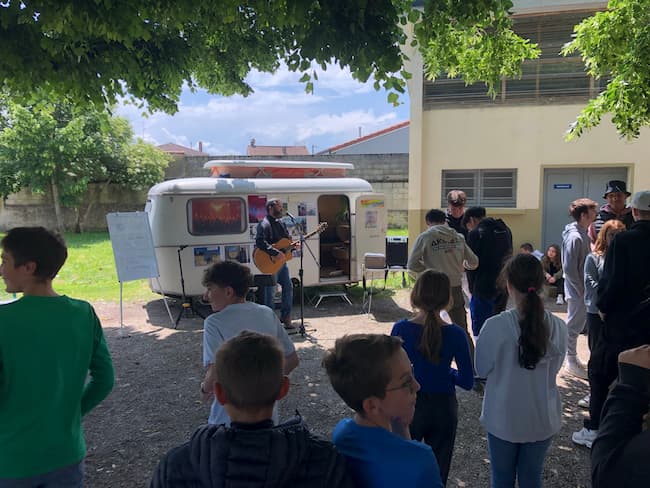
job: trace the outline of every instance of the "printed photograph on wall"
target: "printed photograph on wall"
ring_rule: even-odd
[[[219,261],[221,261],[221,249],[219,245],[215,247],[197,247],[193,248],[194,258],[194,267],[207,266]]]
[[[255,241],[256,237],[257,230],[258,224],[250,224],[249,227],[249,234],[251,241]]]
[[[370,210],[366,212],[365,227],[367,229],[376,229],[378,224],[378,212],[375,210],[370,211]]]
[[[233,261],[237,261],[241,263],[250,263],[250,253],[247,245],[226,245],[225,248],[225,259]]]
[[[257,223],[261,221],[266,215],[266,203],[267,201],[266,196],[250,195],[248,197],[248,201],[249,223]]]
[[[297,204],[297,210],[298,216],[306,216],[307,214],[307,203],[305,202],[301,202]]]

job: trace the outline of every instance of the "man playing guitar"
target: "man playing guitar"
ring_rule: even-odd
[[[283,263],[281,267],[275,275],[276,281],[281,285],[282,289],[281,312],[280,319],[286,329],[291,329],[296,328],[292,325],[291,316],[291,309],[293,298],[293,290],[292,283],[286,261],[286,257],[284,253],[274,248],[273,245],[282,239],[290,239],[290,235],[285,224],[281,219],[283,212],[282,201],[278,198],[272,198],[267,201],[266,206],[267,214],[263,220],[258,224],[256,236],[256,247],[267,254],[273,259]],[[264,287],[264,304],[274,310],[274,304],[275,286]]]

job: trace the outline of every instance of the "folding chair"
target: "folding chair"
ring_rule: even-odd
[[[365,253],[362,266],[363,298],[362,308],[367,307],[367,313],[370,314],[372,302],[372,298],[374,289],[374,280],[376,275],[379,274],[380,279],[384,277],[384,289],[386,285],[386,279],[385,279],[388,268],[386,264],[386,258],[385,254],[377,253]],[[370,280],[370,289],[368,290],[366,283],[368,277]]]

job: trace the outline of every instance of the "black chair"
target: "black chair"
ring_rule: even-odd
[[[389,272],[402,272],[402,286],[406,288],[406,279],[408,255],[408,237],[404,236],[386,236],[386,263],[387,269],[385,272],[385,280],[387,277]]]

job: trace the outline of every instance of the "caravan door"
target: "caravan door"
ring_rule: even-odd
[[[361,267],[365,253],[378,253],[385,254],[386,244],[387,222],[387,211],[385,202],[385,198],[383,194],[376,193],[374,194],[365,194],[356,198],[355,205],[355,211],[352,215],[353,222],[352,227],[355,233],[352,239],[355,243],[354,252],[351,258],[351,272],[356,271],[356,276],[350,277],[354,280],[358,281],[362,279],[362,271]]]

